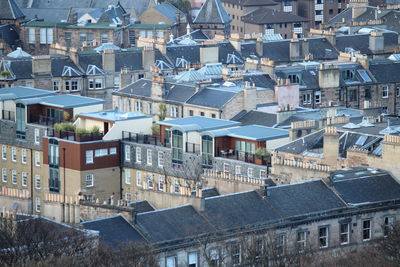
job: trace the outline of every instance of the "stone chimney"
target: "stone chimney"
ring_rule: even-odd
[[[258,55],[262,57],[263,55],[263,38],[260,36],[259,36],[256,41],[256,51]]]
[[[303,57],[305,60],[309,60],[309,41],[306,39],[304,39],[302,45],[302,53]]]
[[[289,49],[290,49],[289,54],[290,52],[290,60],[299,60],[301,56],[300,45],[300,43],[298,39],[297,38],[293,38],[292,40],[291,38]]]
[[[337,131],[336,127],[332,127],[330,126],[325,128],[325,131],[323,143],[323,153],[325,161],[325,165],[326,164],[330,166],[336,166],[339,154],[339,139],[340,135]]]
[[[340,76],[339,69],[335,66],[322,63],[319,70],[318,79],[319,87],[323,89],[326,88],[335,88],[339,87],[340,83]]]
[[[52,66],[51,57],[50,55],[43,55],[39,56],[34,56],[32,60],[32,73],[35,75],[50,75],[51,73]]]
[[[336,33],[332,31],[324,31],[324,35],[325,37],[332,46],[336,46]]]
[[[102,60],[103,68],[105,71],[109,71],[114,72],[115,70],[115,54],[114,50],[104,50],[102,56]]]
[[[151,94],[151,98],[154,100],[162,101],[165,97],[165,82],[164,77],[156,75],[155,74],[152,78]]]
[[[383,51],[384,49],[384,37],[382,33],[381,32],[377,32],[373,31],[375,32],[371,32],[369,38],[369,49],[373,52]]]
[[[273,80],[275,77],[275,67],[276,65],[274,61],[267,58],[261,58],[260,63],[260,67],[261,71],[262,71],[270,75]]]
[[[248,110],[246,111],[252,110],[256,108],[257,100],[257,93],[256,88],[254,83],[252,84],[249,83],[251,82],[245,82],[245,86],[243,90],[244,94],[243,109]]]
[[[153,66],[155,61],[155,50],[150,47],[144,47],[143,51],[142,52],[142,64],[144,69],[146,69],[150,70],[151,66]]]
[[[214,63],[219,62],[219,50],[217,45],[205,45],[201,47],[200,48],[200,62],[203,64],[210,63]]]

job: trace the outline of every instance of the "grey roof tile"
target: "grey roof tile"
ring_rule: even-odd
[[[220,108],[222,107],[232,99],[236,94],[236,92],[221,90],[216,89],[204,88],[191,97],[186,103],[190,104],[209,107],[216,108]]]
[[[242,17],[242,21],[247,23],[254,24],[263,24],[288,23],[305,22],[309,20],[291,13],[279,11],[266,7],[260,7],[246,14],[246,15]]]
[[[231,19],[223,6],[220,1],[221,0],[206,0],[206,1],[202,6],[197,16],[194,20],[193,23],[195,24],[199,23],[200,24],[224,24],[228,23],[232,20]]]
[[[10,20],[23,19],[25,16],[18,5],[17,4],[14,0],[0,0],[0,19],[5,20]]]
[[[275,125],[277,122],[277,116],[276,114],[263,112],[261,111],[251,110],[243,114],[239,117],[231,119],[235,121],[241,122],[241,125],[252,125],[252,124],[271,127]]]

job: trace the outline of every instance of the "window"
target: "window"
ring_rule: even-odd
[[[311,95],[310,93],[307,93],[303,94],[303,104],[311,104]]]
[[[131,201],[131,194],[129,193],[125,193],[125,200],[127,201]]]
[[[395,218],[391,217],[386,216],[385,218],[384,216],[383,232],[384,230],[384,237],[387,237],[389,234],[392,226],[393,226],[394,219]]]
[[[22,172],[21,175],[22,186],[26,187],[27,185],[27,172]]]
[[[178,108],[175,106],[171,106],[170,109],[170,116],[174,118],[177,117],[178,117]]]
[[[7,148],[4,144],[2,147],[2,158],[3,160],[7,160]]]
[[[235,174],[237,175],[241,175],[241,166],[240,165],[236,165],[235,168]]]
[[[35,166],[40,166],[40,152],[38,152],[36,151],[34,155],[35,155]]]
[[[329,9],[329,14],[332,15],[333,13],[333,9]]]
[[[298,84],[300,83],[300,79],[298,75],[296,74],[289,74],[287,78],[289,79],[291,84]]]
[[[55,192],[58,193],[60,188],[59,167],[59,150],[58,141],[55,139],[50,139],[49,142],[48,158],[49,168],[49,188],[51,192]]]
[[[148,103],[148,114],[153,114],[152,103]]]
[[[131,159],[131,155],[130,146],[128,145],[126,145],[124,146],[125,150],[125,161],[129,162]]]
[[[27,151],[26,149],[22,149],[21,152],[21,162],[22,164],[26,164],[27,162]]]
[[[250,142],[240,141],[236,140],[235,143],[235,149],[238,151],[253,154],[255,153],[255,144]]]
[[[240,264],[241,260],[240,244],[236,242],[232,243],[231,243],[230,249],[231,257],[231,262],[234,266]]]
[[[362,223],[362,231],[363,241],[367,241],[371,239],[371,221],[369,220],[364,220]]]
[[[189,116],[194,116],[194,111],[193,110],[189,110]]]
[[[365,88],[365,99],[369,100],[370,98],[371,100],[371,89],[369,88]]]
[[[300,231],[298,232],[297,233],[297,247],[299,251],[304,251],[306,247],[306,235],[307,235],[306,231]]]
[[[253,177],[253,168],[248,168],[247,176],[249,177]]]
[[[65,43],[67,47],[70,47],[71,45],[72,33],[70,32],[65,32],[64,35]]]
[[[348,223],[340,223],[340,243],[341,245],[345,245],[349,244],[349,230],[350,224]]]
[[[15,147],[12,147],[12,150],[11,157],[12,155],[11,160],[14,162],[18,161],[17,160],[17,152]]]
[[[102,149],[96,149],[95,152],[95,157],[100,157],[109,155],[108,154],[108,149],[106,148]]]
[[[152,165],[152,151],[153,150],[149,149],[147,151],[147,165]]]
[[[284,254],[285,240],[285,235],[278,235],[277,237],[276,235],[275,242],[275,249],[276,255],[282,255]]]
[[[86,187],[93,187],[94,185],[94,176],[93,174],[89,174],[87,175],[86,176]]]
[[[141,163],[142,160],[141,147],[136,147],[136,151],[135,149],[136,155],[136,161],[137,163]]]
[[[12,170],[11,173],[11,180],[12,184],[17,184],[17,174],[16,170]]]
[[[35,36],[36,38],[35,33],[35,28],[29,28],[28,33],[28,40],[29,44],[35,44],[36,39]]]
[[[263,169],[261,169],[260,172],[260,178],[267,178],[267,171]]]
[[[109,154],[111,155],[113,155],[117,154],[117,148],[116,147],[113,147],[109,148]]]
[[[65,90],[69,91],[70,89],[70,81],[66,80],[68,81],[65,81]]]
[[[357,90],[353,89],[349,90],[349,101],[357,101]]]
[[[229,173],[229,164],[228,163],[224,163],[223,166],[223,172],[225,173]]]
[[[120,77],[118,76],[114,76],[114,87],[119,87],[120,81]]]
[[[102,78],[96,78],[95,81],[95,88],[98,89],[102,89],[103,87],[102,83],[103,85]]]
[[[34,130],[34,140],[35,144],[40,144],[40,130],[36,128]]]
[[[388,92],[388,86],[382,86],[382,98],[388,98],[389,93]]]
[[[89,79],[88,81],[88,85],[89,89],[94,89],[94,79]]]
[[[319,244],[320,248],[324,248],[328,247],[328,237],[329,231],[327,226],[324,226],[319,228]]]
[[[198,264],[198,252],[189,252],[188,255],[188,267],[196,267],[200,266]]]
[[[315,102],[316,104],[320,104],[321,102],[321,91],[316,91],[315,94]]]
[[[172,161],[173,163],[182,164],[183,160],[183,134],[182,132],[177,130],[173,130],[172,133]]]
[[[216,118],[216,114],[212,113],[211,116],[212,118]]]
[[[108,41],[108,34],[101,34],[101,41],[102,45],[103,43],[107,43]]]
[[[164,153],[161,151],[159,151],[158,154],[158,167],[163,167],[164,165]]]
[[[397,86],[396,89],[396,97],[400,97],[400,86]]]
[[[174,179],[174,193],[180,193],[180,185],[178,179]]]
[[[78,89],[78,81],[76,80],[72,80],[71,83],[71,90],[73,91],[77,91]]]
[[[211,262],[210,263],[211,266],[218,266],[219,264],[219,256],[220,254],[218,249],[216,248],[214,248],[209,250],[209,257]]]
[[[166,264],[165,262],[166,267],[175,267],[179,266],[177,264],[177,256],[168,256],[170,257],[166,257]]]
[[[153,189],[153,175],[151,174],[147,174],[146,176],[147,184],[147,188],[149,189]]]
[[[7,169],[6,168],[2,168],[2,182],[6,183],[7,181]]]
[[[159,174],[158,185],[158,190],[160,191],[164,191],[164,188],[165,180],[164,176],[160,175]]]
[[[200,112],[200,116],[205,116],[205,113],[204,112]]]
[[[40,212],[41,208],[40,203],[40,198],[38,197],[36,197],[35,204],[35,208],[36,212]]]
[[[144,78],[144,74],[138,74],[138,79],[143,79]]]
[[[93,163],[93,150],[87,150],[86,153],[86,164],[90,164]]]
[[[141,187],[142,185],[142,173],[139,171],[137,171],[136,174],[136,185]]]
[[[211,136],[207,135],[203,135],[202,138],[202,164],[206,166],[212,166],[213,148],[213,139]]]
[[[41,180],[40,175],[35,175],[35,187],[36,189],[40,189],[41,187]]]
[[[40,44],[52,44],[53,42],[53,29],[51,28],[40,28]]]
[[[125,171],[125,184],[131,184],[131,171],[127,169]]]

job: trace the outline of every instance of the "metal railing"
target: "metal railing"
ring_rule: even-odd
[[[2,119],[7,120],[15,121],[15,112],[6,110],[2,110]]]
[[[64,121],[62,119],[58,119],[51,117],[41,115],[37,115],[31,114],[29,116],[29,121],[30,123],[34,123],[42,125],[53,125],[56,123],[60,123]]]
[[[268,165],[268,167],[271,163],[271,157],[269,156],[259,156],[255,154],[247,152],[230,149],[218,148],[216,150],[215,156],[218,157],[233,159],[246,162],[249,163],[253,163],[261,165]]]
[[[160,136],[142,134],[123,131],[122,134],[122,140],[127,141],[143,144],[149,144],[158,146],[171,147],[170,143],[168,139],[164,139],[163,142]]]
[[[55,137],[72,141],[82,142],[95,141],[100,140],[104,137],[104,133],[89,133],[81,134],[71,131],[57,131],[52,129],[48,129],[47,132],[47,136],[51,137]]]
[[[186,150],[184,150],[188,153],[191,153],[200,154],[200,146],[199,144],[189,143],[191,142],[186,142]]]

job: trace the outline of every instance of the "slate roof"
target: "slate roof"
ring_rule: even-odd
[[[163,2],[155,6],[154,9],[155,9],[166,17],[175,24],[179,22],[176,21],[176,14],[179,13],[181,21],[182,22],[186,22],[186,15],[181,11],[171,4],[167,2]]]
[[[245,72],[243,77],[243,81],[248,81],[246,82],[254,83],[256,87],[259,87],[273,89],[276,84],[276,82],[271,78],[269,74],[263,73],[257,73]]]
[[[200,234],[205,234],[214,230],[212,226],[190,205],[150,212],[141,213],[136,216],[137,223],[147,237],[155,242],[163,242],[177,240],[177,239],[194,237]]]
[[[250,110],[250,111],[240,114],[240,116],[236,116],[231,120],[237,121],[241,123],[241,125],[252,125],[252,124],[265,126],[270,127],[274,126],[277,122],[277,115],[272,113],[268,113],[260,111],[254,110]]]
[[[14,20],[21,19],[25,18],[25,16],[17,4],[14,0],[0,0],[0,19],[5,20]]]
[[[190,63],[199,63],[200,61],[200,45],[174,45],[170,46],[167,46],[166,51],[166,55],[169,59],[172,64],[176,67],[178,66],[177,61],[178,58],[182,58],[186,60]]]
[[[202,6],[197,16],[192,23],[197,24],[225,24],[230,22],[231,20],[230,16],[228,14],[224,8],[220,0],[206,0],[206,1]]]
[[[70,58],[66,56],[56,55],[52,55],[51,58],[51,68],[52,76],[55,77],[61,77],[65,66],[73,68],[75,70],[79,71],[79,69],[75,64]],[[72,72],[72,77],[77,77],[82,76],[74,72]]]
[[[107,9],[105,10],[99,19],[98,22],[106,22],[118,24],[118,23],[122,23],[123,19],[123,15],[127,13],[126,12],[122,6],[118,3],[117,5],[109,5]]]
[[[242,17],[242,21],[247,23],[256,24],[268,24],[283,23],[287,23],[304,22],[309,20],[291,13],[274,10],[266,7],[260,7],[248,13],[244,16]]]
[[[7,60],[9,59],[3,59],[1,64],[2,64],[1,68],[3,71],[4,67],[3,64],[6,64],[12,74],[12,78],[16,80],[21,79],[31,79],[32,77],[32,63],[30,58],[20,58],[16,59]]]
[[[151,211],[153,211],[155,210],[147,200],[142,200],[144,201],[138,201],[129,203],[129,206],[133,208],[134,208],[134,212],[139,213]]]
[[[284,185],[268,188],[268,199],[285,217],[294,216],[305,215],[309,213],[326,211],[339,208],[344,208],[346,205],[320,180],[311,181],[292,185]]]
[[[218,62],[225,64],[227,64],[234,63],[229,61],[229,54],[234,55],[237,57],[237,61],[239,61],[239,62],[235,64],[243,64],[244,62],[243,58],[241,56],[235,49],[230,42],[222,42],[218,43],[218,58],[219,56]]]
[[[400,75],[398,75],[398,74],[400,70],[400,62],[371,62],[369,66],[369,70],[374,77],[377,81],[379,83],[387,83],[400,82]]]
[[[248,226],[248,225],[257,224],[279,219],[280,217],[279,213],[255,191],[249,191],[247,192],[243,192],[208,198],[205,199],[205,209],[204,214],[212,224],[216,226],[219,229],[229,229]]]
[[[93,220],[80,223],[86,229],[99,231],[100,240],[107,243],[112,246],[117,246],[124,242],[129,242],[142,243],[146,242],[142,235],[127,221],[120,215],[94,220]]]
[[[13,25],[7,24],[2,24],[4,25],[0,25],[0,39],[4,40],[4,42],[12,48],[14,49],[17,44],[19,39],[19,35],[17,31]]]
[[[281,152],[285,152],[295,154],[300,154],[305,151],[310,149],[315,148],[316,144],[322,147],[322,142],[323,138],[324,130],[320,130],[315,132],[314,132],[305,136],[295,140],[289,143],[275,149],[276,151]]]
[[[343,199],[347,202],[354,205],[371,202],[388,201],[398,198],[398,194],[400,189],[400,184],[387,173],[382,173],[374,174],[375,170],[365,168],[364,170],[355,169],[354,175],[332,181],[332,186]]]
[[[216,108],[221,108],[231,100],[237,93],[235,92],[223,90],[214,89],[208,88],[204,88],[191,97],[187,102],[187,104],[189,104],[209,107]]]
[[[242,57],[245,58],[254,58],[254,57],[258,58],[259,56],[256,50],[256,43],[254,42],[247,42],[245,43],[241,43],[241,50],[240,52]]]
[[[363,54],[370,55],[374,53],[369,49],[369,34],[356,34],[352,35],[340,35],[336,36],[336,47],[339,51],[344,52],[346,51],[346,48],[352,48],[357,51],[359,51]],[[386,49],[394,47],[398,45],[398,34],[393,32],[383,32],[384,42],[384,48]]]
[[[24,13],[26,17],[26,19],[31,20],[36,18],[41,19],[48,22],[60,22],[64,20],[68,20],[68,17],[70,10],[69,8],[21,8]]]
[[[79,64],[82,69],[86,71],[89,65],[94,65],[101,69],[103,68],[102,63],[102,55],[98,53],[78,53]]]
[[[222,2],[236,5],[243,6],[263,6],[274,5],[278,5],[279,3],[278,1],[268,0],[222,0]]]

